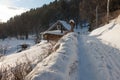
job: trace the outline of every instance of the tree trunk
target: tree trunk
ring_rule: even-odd
[[[107,0],[107,23],[109,23],[109,4],[110,0]]]
[[[96,7],[96,29],[98,26],[98,4]]]

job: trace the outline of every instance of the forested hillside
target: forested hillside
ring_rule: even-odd
[[[46,5],[46,4],[39,8],[32,9],[20,15],[15,16],[13,17],[5,23],[0,23],[0,36],[3,37],[8,36],[12,36],[25,35],[27,39],[28,34],[38,34],[43,31],[47,29],[52,24],[58,20],[60,19],[68,21],[71,19],[74,19],[77,25],[79,23],[81,25],[87,22],[88,23],[90,24],[90,30],[92,30],[99,26],[95,26],[96,14],[96,7],[98,7],[98,15],[99,25],[105,23],[106,21],[107,0],[54,0],[56,1],[49,3],[51,4]],[[110,0],[110,19],[111,19],[117,16],[120,12],[120,0]]]

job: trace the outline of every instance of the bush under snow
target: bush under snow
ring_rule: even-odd
[[[71,33],[69,34],[68,34],[61,39],[55,46],[54,49],[55,49],[53,53],[48,57],[38,64],[37,65],[30,73],[30,74],[27,75],[26,80],[71,80],[69,79],[72,74],[73,72],[74,74],[74,69],[76,69],[77,65],[77,35],[75,33]]]
[[[42,41],[42,42],[34,46],[29,49],[16,54],[12,54],[10,55],[4,56],[0,63],[0,80],[69,80],[70,76],[73,75],[75,68],[76,70],[77,64],[77,34],[73,33],[70,33],[66,35],[56,43],[56,45],[54,46],[55,43],[53,42],[46,42]]]
[[[37,64],[38,63],[40,62],[48,56],[50,55],[52,48],[53,45],[51,43],[43,42],[41,43],[36,45],[25,51],[23,51],[19,53],[13,54],[6,56],[5,55],[0,63],[0,80],[24,80],[24,79],[28,73],[32,71],[32,70]]]

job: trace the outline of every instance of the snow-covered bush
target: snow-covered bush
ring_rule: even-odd
[[[0,62],[0,80],[68,80],[69,76],[73,74],[71,73],[74,73],[74,70],[77,66],[77,34],[73,33],[68,33],[70,34],[65,35],[62,39],[61,38],[55,46],[55,42],[49,42],[51,43],[43,42],[42,42],[34,46],[29,49],[22,52],[16,54],[12,54],[7,56],[5,56],[4,60]],[[53,47],[54,45],[54,49]]]
[[[1,64],[0,73],[0,80],[24,80],[26,75],[32,71],[32,67],[31,63],[27,57],[26,56],[27,63],[22,63],[24,62],[19,63],[21,62],[17,63],[16,61],[16,66],[14,67],[10,66],[12,65],[7,65],[7,66],[3,64],[2,66]]]
[[[25,80],[23,79],[27,76],[25,75],[28,75],[37,64],[38,63],[42,61],[44,59],[51,54],[53,44],[52,43],[42,42],[34,46],[29,49],[16,54],[13,54],[5,56],[3,61],[0,62],[0,80]]]
[[[77,38],[77,34],[73,33],[70,33],[66,35],[61,39],[60,40],[54,47],[53,49],[54,51],[53,53],[41,62],[37,64],[37,66],[26,76],[26,80],[71,80],[69,79],[70,77],[74,72],[75,68],[77,68],[77,41],[78,43]]]

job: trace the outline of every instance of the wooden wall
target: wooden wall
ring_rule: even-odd
[[[64,35],[59,35],[51,34],[45,33],[47,34],[43,34],[43,39],[50,41],[49,40],[57,41]]]

